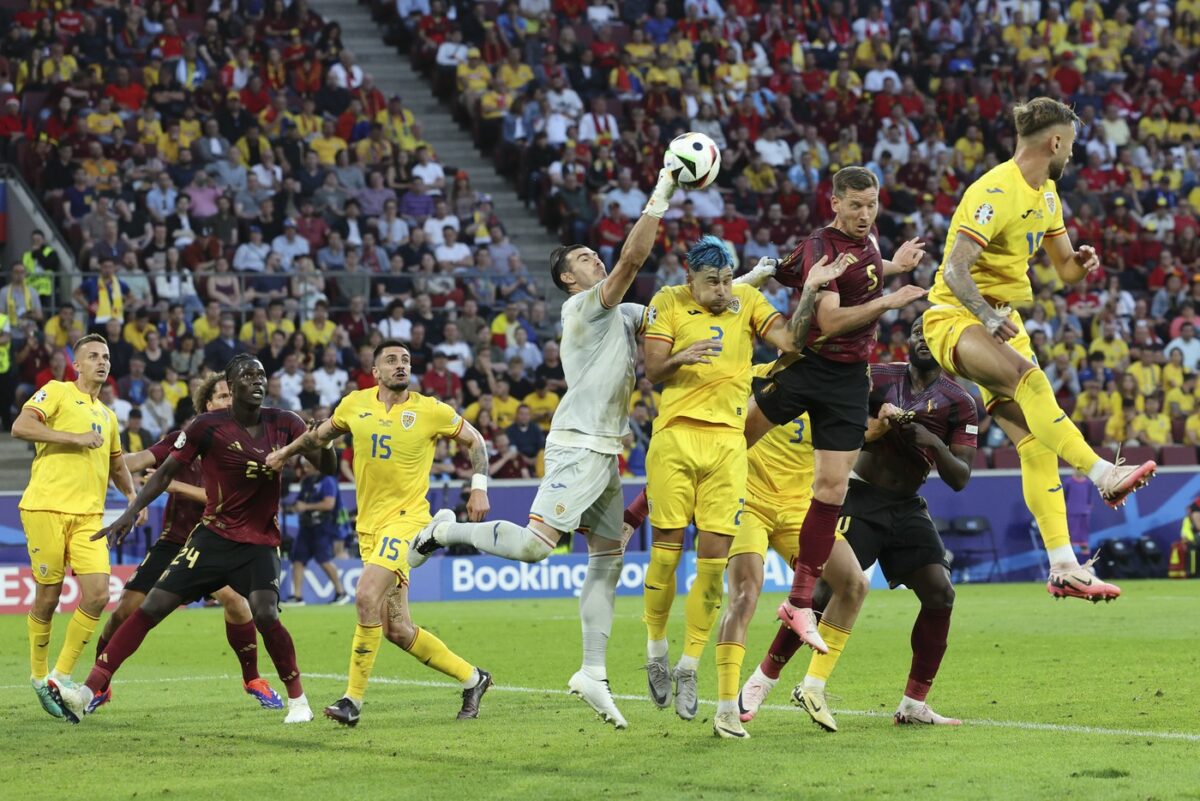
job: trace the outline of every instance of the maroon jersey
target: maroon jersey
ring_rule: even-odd
[[[875,230],[865,239],[855,239],[830,225],[812,233],[781,264],[775,279],[786,285],[800,290],[813,265],[826,256],[831,262],[844,252],[850,252],[856,259],[839,278],[825,285],[822,290],[839,294],[841,307],[864,305],[882,295],[883,261],[877,246]],[[876,339],[877,323],[873,321],[858,329],[833,337],[824,337],[814,315],[806,344],[808,348],[828,359],[844,363],[867,362]]]
[[[904,410],[916,412],[915,420],[948,445],[977,446],[978,416],[975,401],[967,391],[943,374],[921,393],[915,393],[906,363],[871,364],[871,409],[875,412],[882,403],[890,403]],[[865,446],[877,458],[883,459],[888,470],[899,475],[916,472],[926,478],[935,460],[931,450],[917,448],[905,442],[898,431],[892,430],[880,439]]]
[[[168,497],[163,517],[163,525],[160,540],[183,545],[191,532],[200,521],[204,511],[204,505],[171,493]],[[169,433],[148,449],[155,459],[154,468],[159,468],[171,452],[175,441],[181,432],[177,430]],[[202,475],[199,461],[194,461],[182,468],[176,475],[175,480],[196,486],[202,486]]]
[[[281,476],[265,467],[265,459],[270,452],[285,446],[305,433],[306,427],[301,418],[289,411],[263,407],[260,412],[260,436],[254,437],[227,410],[203,414],[195,418],[175,440],[172,456],[187,465],[201,457],[202,484],[206,493],[207,501],[201,523],[226,539],[244,543],[279,546],[281,539],[277,521],[281,489]]]

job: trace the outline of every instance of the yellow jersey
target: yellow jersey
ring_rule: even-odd
[[[1196,397],[1186,392],[1180,387],[1176,387],[1167,392],[1164,403],[1168,413],[1173,413],[1172,404],[1177,404],[1181,414],[1189,416],[1195,411],[1196,403]]]
[[[121,455],[118,421],[113,411],[78,388],[75,382],[51,381],[42,387],[22,407],[31,410],[49,427],[60,432],[85,433],[93,429],[102,435],[105,443],[97,449],[52,443],[36,443],[30,479],[19,504],[20,509],[28,511],[49,511],[79,515],[104,513],[111,459]]]
[[[428,520],[430,516],[428,498],[429,476],[438,438],[454,438],[461,430],[463,421],[453,408],[433,398],[410,391],[406,401],[387,409],[378,397],[378,387],[352,392],[343,398],[333,413],[331,423],[337,430],[350,433],[355,445],[353,465],[358,509],[356,530],[366,534],[374,533],[401,520]]]
[[[1050,348],[1050,355],[1053,359],[1062,354],[1067,354],[1070,364],[1078,370],[1083,369],[1086,362],[1087,353],[1084,347],[1077,342],[1068,347],[1065,342],[1061,342]]]
[[[1134,376],[1137,381],[1139,390],[1142,395],[1150,395],[1159,391],[1162,381],[1162,366],[1155,364],[1145,364],[1137,362],[1130,366],[1126,372]]]
[[[314,320],[310,319],[303,322],[300,329],[311,346],[319,345],[326,346],[331,342],[334,335],[338,326],[331,320],[326,319],[325,324],[319,329]]]
[[[1171,420],[1161,412],[1153,416],[1145,414],[1138,414],[1134,419],[1130,427],[1132,432],[1142,444],[1158,447],[1171,443]]]
[[[1110,341],[1100,338],[1093,340],[1089,353],[1099,353],[1103,355],[1105,367],[1116,370],[1122,369],[1123,364],[1129,357],[1129,347],[1123,340],[1116,338]]]
[[[63,324],[62,318],[58,315],[54,315],[45,323],[44,330],[47,341],[58,350],[72,344],[84,335],[83,326],[79,320],[73,320],[69,329]]]
[[[500,429],[504,429],[513,424],[521,402],[511,395],[503,399],[498,396],[493,396],[492,415],[494,424]]]
[[[694,301],[689,285],[663,287],[657,292],[644,313],[645,339],[669,343],[674,353],[700,341],[711,339],[720,341],[720,351],[709,364],[684,365],[665,382],[659,414],[654,423],[654,433],[676,423],[704,426],[724,426],[743,432],[750,390],[750,370],[755,335],[761,336],[782,316],[755,287],[734,284],[732,299],[727,309],[717,316]]]
[[[761,505],[766,504],[778,509],[795,506],[799,500],[811,496],[814,471],[814,461],[809,416],[805,413],[791,422],[773,427],[748,452],[748,472],[747,489],[750,496]],[[752,375],[756,377],[766,377],[772,364],[755,365]]]
[[[1186,444],[1200,444],[1200,414],[1192,414],[1187,419],[1185,426],[1185,440]]]
[[[546,392],[544,396],[539,396],[537,392],[526,395],[522,402],[529,407],[534,420],[539,424],[543,431],[548,433],[554,413],[560,402],[559,396],[553,392]]]
[[[215,323],[210,323],[207,317],[198,317],[193,323],[193,333],[201,345],[206,345],[216,339],[219,334],[219,322]]]
[[[991,302],[1020,306],[1028,305],[1034,297],[1028,277],[1029,262],[1040,249],[1044,238],[1065,235],[1062,207],[1054,181],[1048,180],[1039,188],[1030,187],[1015,163],[1010,160],[990,170],[968,188],[952,218],[947,238],[946,259],[960,233],[982,246],[983,251],[971,269],[971,275],[983,296]],[[945,258],[929,295],[930,303],[957,306],[962,305],[946,284],[944,278]]]

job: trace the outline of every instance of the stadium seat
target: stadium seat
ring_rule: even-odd
[[[991,582],[999,573],[999,552],[994,532],[989,519],[984,516],[962,516],[954,519],[950,531],[942,536],[953,557],[952,563],[952,572],[957,572],[957,582],[964,583],[970,581],[970,568],[986,564],[988,568],[986,581]]]
[[[1002,447],[995,449],[993,453],[992,464],[995,469],[1020,469],[1020,459],[1016,449],[1013,447]]]
[[[1188,445],[1172,445],[1163,447],[1161,453],[1161,464],[1164,466],[1192,466],[1197,464],[1197,456],[1195,447]]]
[[[1087,420],[1084,425],[1084,432],[1085,438],[1089,444],[1095,446],[1103,443],[1105,436],[1105,427],[1107,423],[1107,419]]]
[[[1138,464],[1156,458],[1156,449],[1148,446],[1133,446],[1122,448],[1120,454],[1128,464]]]

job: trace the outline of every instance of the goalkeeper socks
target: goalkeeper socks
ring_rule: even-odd
[[[509,559],[530,563],[540,562],[549,556],[558,543],[531,529],[508,521],[480,523],[448,523],[437,536],[437,541],[443,545],[470,545],[483,552]]]
[[[641,527],[649,513],[647,499],[645,489],[643,489],[624,511],[623,518],[625,523],[635,530]]]
[[[1038,367],[1026,372],[1018,382],[1013,398],[1019,405],[1031,432],[1041,444],[1081,472],[1088,473],[1101,459],[1086,442],[1081,432],[1060,407],[1045,373]]]
[[[657,542],[652,545],[649,563],[646,570],[644,582],[644,612],[643,619],[646,624],[649,640],[662,641],[667,639],[666,628],[676,591],[676,571],[682,555],[682,543]]]
[[[418,627],[412,643],[405,650],[420,662],[462,683],[465,689],[474,686],[472,679],[478,675],[473,666],[454,653],[437,637],[425,629]]]
[[[41,620],[36,618],[31,611],[27,616],[27,627],[30,650],[31,678],[44,681],[49,671],[48,658],[48,647],[51,635],[52,624],[50,620]]]
[[[1051,555],[1051,562],[1076,561],[1074,554],[1070,549],[1070,540],[1063,489],[1059,468],[1058,455],[1031,434],[1016,445],[1021,464],[1021,476],[1024,501],[1037,522],[1040,534],[1049,552],[1064,546],[1070,555],[1066,560]]]
[[[348,682],[345,696],[357,704],[361,705],[382,639],[383,624],[366,625],[359,623],[356,627],[352,642],[351,656],[348,673]]]
[[[823,619],[818,625],[817,631],[828,647],[828,654],[813,653],[805,680],[806,684],[810,677],[820,680],[822,686],[828,681],[842,653],[851,633],[849,629],[844,628],[834,625]]]
[[[936,676],[947,647],[948,634],[952,612],[952,607],[936,608],[922,607],[914,624],[911,635],[911,645],[913,654],[909,676],[904,695],[916,701],[924,701]]]
[[[716,662],[719,702],[734,702],[739,694],[740,676],[740,671],[745,655],[745,646],[740,643],[732,642],[721,642],[716,645]]]
[[[268,625],[259,627],[259,631],[262,636],[264,644],[276,668],[280,679],[286,686],[289,699],[296,699],[304,694],[293,641],[289,633],[280,620],[276,619]]]
[[[249,621],[241,624],[232,623],[226,620],[226,631],[227,641],[238,659],[241,667],[244,685],[260,677],[257,664],[257,631],[253,622]]]
[[[72,615],[68,624],[64,642],[55,665],[55,671],[64,676],[70,676],[80,655],[96,629],[99,618],[86,613],[81,608],[77,608]]]
[[[157,621],[138,607],[116,631],[104,651],[98,656],[94,666],[85,683],[92,693],[98,693],[103,690],[126,659],[138,649],[151,629],[157,625]]]
[[[622,568],[623,551],[619,548],[613,551],[589,553],[587,569],[581,591],[579,604],[582,633],[582,671],[595,680],[606,680],[606,653],[614,616],[615,592]]]
[[[682,655],[698,660],[703,652],[711,633],[721,607],[723,596],[723,578],[727,562],[726,558],[713,559],[697,558],[696,563],[696,575],[692,586],[687,595],[685,605],[685,637]]]
[[[782,669],[790,660],[802,644],[798,636],[786,625],[780,625],[776,635],[759,667],[764,676],[772,680],[778,680]]]
[[[842,504],[828,504],[813,498],[802,524],[799,537],[800,547],[798,563],[794,575],[792,590],[789,594],[789,602],[796,608],[812,608],[813,587],[831,553],[835,540],[835,531]]]

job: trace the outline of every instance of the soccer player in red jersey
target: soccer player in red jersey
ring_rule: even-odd
[[[918,491],[933,467],[954,491],[961,491],[969,481],[977,438],[977,409],[970,395],[943,373],[924,339],[921,319],[916,320],[909,338],[911,362],[871,365],[871,404],[880,407],[866,434],[867,445],[857,459],[837,529],[839,535],[816,591],[816,607],[823,610],[819,630],[830,653],[813,655],[805,680],[793,690],[793,699],[823,728],[836,732],[836,723],[825,700],[825,685],[842,652],[870,587],[863,570],[877,560],[890,586],[904,585],[914,591],[921,605],[911,636],[912,659],[908,682],[894,719],[897,724],[958,725],[960,721],[936,714],[925,702],[945,652],[954,596],[944,545]],[[801,643],[795,638],[781,644],[778,639],[740,694],[743,721],[752,718]]]
[[[809,285],[802,292],[797,316],[811,320],[806,347],[798,354],[783,356],[770,376],[756,380],[746,422],[746,442],[751,446],[771,427],[789,422],[808,411],[812,425],[815,462],[812,502],[800,530],[800,553],[791,593],[777,612],[783,624],[779,637],[796,636],[822,654],[827,650],[818,633],[812,607],[812,589],[832,548],[837,523],[852,468],[863,444],[868,418],[868,355],[876,337],[876,320],[888,310],[899,309],[925,296],[924,289],[908,284],[885,296],[882,289],[885,278],[915,268],[924,256],[923,245],[914,240],[903,243],[890,262],[881,258],[873,226],[878,210],[879,185],[873,173],[863,167],[845,167],[834,175],[832,205],[836,217],[832,224],[813,233],[780,266],[776,279],[788,286],[803,287],[808,274],[823,258],[832,259],[847,254],[854,260],[841,276],[817,289]]]
[[[110,616],[97,645],[97,656],[101,655],[117,629],[142,603],[146,596],[186,543],[187,538],[199,523],[204,512],[206,497],[203,490],[200,463],[196,461],[184,468],[168,488],[170,494],[164,511],[162,532],[124,588],[116,608]],[[253,696],[263,708],[283,709],[282,699],[259,674],[257,666],[257,635],[249,605],[243,596],[226,585],[212,595],[223,607],[228,641],[241,665],[245,692]],[[233,397],[223,374],[212,374],[196,390],[195,407],[200,413],[228,409]],[[170,453],[180,431],[176,430],[169,433],[147,450],[124,455],[126,466],[133,472],[160,467]],[[110,699],[112,690],[107,686],[98,696],[97,707]]]
[[[244,354],[230,361],[224,373],[234,396],[230,410],[198,415],[175,440],[174,449],[118,520],[96,534],[115,546],[129,533],[138,512],[164,491],[181,470],[200,456],[206,507],[201,522],[143,602],[118,629],[96,662],[84,685],[76,687],[55,683],[50,688],[68,720],[76,724],[95,707],[96,693],[103,689],[124,661],[137,650],[149,632],[175,609],[228,585],[249,600],[254,622],[289,694],[287,724],[312,721],[312,712],[303,690],[293,642],[278,616],[279,557],[280,534],[277,523],[281,490],[281,476],[264,465],[268,454],[305,434],[307,428],[301,418],[289,411],[261,407],[268,379],[260,361]],[[325,474],[334,474],[337,460],[330,449],[304,455]]]

